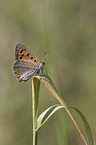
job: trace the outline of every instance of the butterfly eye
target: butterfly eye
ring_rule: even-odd
[[[44,65],[46,64],[44,61],[40,62]]]
[[[43,66],[44,65],[47,63],[43,62]]]

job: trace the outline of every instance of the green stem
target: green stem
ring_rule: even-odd
[[[36,132],[37,124],[37,119],[38,107],[39,93],[40,86],[40,82],[37,78],[33,77],[32,80],[32,97],[33,111],[33,145],[37,145],[37,130]]]

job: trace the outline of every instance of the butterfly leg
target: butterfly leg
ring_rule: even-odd
[[[47,69],[43,69],[43,74],[48,75]]]
[[[40,70],[39,74],[44,75],[42,74],[48,75],[47,70],[43,68],[43,69]]]
[[[47,70],[43,68],[41,69],[37,69],[35,73],[36,74],[41,75],[46,74],[44,75],[48,75]]]

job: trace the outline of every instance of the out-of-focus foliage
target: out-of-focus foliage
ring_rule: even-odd
[[[32,115],[31,106],[31,79],[25,83],[18,83],[14,77],[12,71],[12,65],[14,61],[14,49],[17,43],[21,43],[25,45],[32,53],[42,60],[45,51],[49,50],[50,48],[50,52],[45,56],[46,62],[46,66],[49,75],[62,95],[66,103],[67,104],[79,108],[83,113],[87,119],[93,133],[93,137],[95,141],[96,135],[96,124],[95,126],[96,118],[96,47],[96,1],[94,0],[81,1],[77,0],[66,0],[62,1],[62,0],[57,1],[53,0],[39,0],[41,1],[35,0],[16,0],[18,1],[9,0],[5,1],[1,0],[0,3],[0,145],[27,145],[32,145],[32,122],[31,113]],[[38,133],[38,145],[45,145],[50,144],[55,145],[72,144],[70,145],[76,144],[81,145],[83,143],[74,126],[71,121],[67,115],[64,111],[58,111],[46,124],[46,125],[41,128]],[[55,100],[53,100],[52,96],[48,90],[42,85],[41,86],[39,106],[39,113],[51,105],[56,104]],[[84,132],[83,125],[79,122],[81,127]]]

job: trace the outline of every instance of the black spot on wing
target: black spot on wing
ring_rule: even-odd
[[[24,54],[21,55],[24,56]]]
[[[33,57],[30,58],[33,59]]]
[[[20,53],[24,52],[23,51],[23,50],[24,49],[20,50]]]
[[[27,56],[31,55],[29,54],[28,52]]]
[[[22,56],[19,58],[22,59]]]

